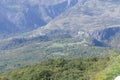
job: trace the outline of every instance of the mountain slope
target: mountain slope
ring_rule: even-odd
[[[54,34],[67,36],[72,37],[77,37],[84,38],[82,39],[88,41],[88,43],[97,46],[102,46],[119,47],[119,45],[113,45],[113,43],[116,44],[118,44],[114,42],[119,42],[116,40],[120,37],[116,35],[119,35],[120,31],[119,32],[120,20],[119,9],[120,7],[118,3],[119,3],[119,1],[115,1],[109,0],[106,1],[102,0],[90,0],[92,1],[86,0],[78,0],[80,1],[74,0],[75,1],[71,0],[60,1],[60,2],[56,1],[52,1],[55,3],[51,4],[48,4],[52,2],[50,1],[49,3],[45,4],[45,1],[41,1],[41,4],[37,5],[40,1],[36,2],[32,5],[32,1],[30,1],[24,5],[23,3],[25,3],[25,0],[23,1],[21,1],[20,7],[21,5],[21,4],[25,6],[25,9],[29,9],[26,11],[28,12],[24,14],[24,18],[26,18],[25,22],[21,22],[26,24],[19,25],[16,31],[24,32],[24,30],[30,31],[29,30],[30,29],[34,29],[41,25],[42,27],[39,28],[35,30],[22,34],[21,37],[28,38],[43,36],[49,36],[53,35],[56,36]],[[107,36],[106,39],[103,40],[102,38],[106,38],[104,37]],[[118,29],[117,31],[114,31],[114,29]],[[10,4],[10,2],[8,2],[7,5]],[[27,10],[23,10],[23,14],[25,11]],[[18,4],[16,1],[15,4]],[[9,28],[8,30],[9,30],[12,32]],[[3,32],[4,34],[4,30],[2,30]],[[59,3],[57,5],[57,2]],[[18,10],[18,9],[19,8],[15,9]],[[117,26],[118,28],[116,28]],[[21,11],[21,8],[20,9]],[[33,15],[35,16],[32,16]],[[41,21],[42,20],[44,21]],[[27,26],[24,26],[25,25]],[[46,26],[43,26],[44,25]],[[24,27],[21,27],[22,26]],[[29,26],[29,29],[28,28]],[[108,37],[110,38],[107,38]]]
[[[94,76],[94,74],[102,70],[108,66],[110,61],[110,57],[103,57],[99,58],[95,57],[90,57],[92,58],[81,58],[65,59],[49,59],[38,64],[19,69],[12,71],[2,74],[1,78],[0,80],[18,80],[16,79],[23,80],[67,80],[65,79],[70,80],[91,80],[92,76]]]
[[[1,16],[0,14],[0,23],[1,27],[0,25],[1,30],[0,31],[2,37],[3,37],[7,36],[11,34],[15,34],[25,32],[30,31],[37,28],[38,27],[40,27],[47,24],[50,21],[61,14],[62,13],[66,11],[68,9],[74,6],[78,1],[76,0],[64,0],[60,1],[52,0],[47,1],[47,0],[46,1],[42,0],[35,0],[37,1],[29,0],[20,0],[22,1],[13,0],[15,1],[11,0],[1,0],[0,7],[1,11],[0,12]],[[2,35],[3,33],[5,36]]]
[[[36,1],[30,0],[27,3],[26,0],[18,1],[14,0],[14,2],[9,0],[6,1],[2,0],[4,2],[0,3],[2,10],[3,8],[4,13],[11,12],[9,13],[8,13],[10,20],[8,20],[8,16],[6,19],[6,14],[0,13],[2,15],[1,18],[5,18],[0,20],[2,26],[2,22],[8,22],[3,26],[7,26],[5,27],[0,27],[4,30],[0,30],[2,35],[7,35],[8,33],[25,32],[25,33],[17,35],[18,36],[11,37],[0,41],[0,61],[1,59],[0,66],[0,71],[3,72],[6,70],[21,67],[38,62],[45,59],[50,58],[61,58],[71,57],[69,58],[78,57],[86,57],[95,56],[99,57],[103,56],[108,55],[110,49],[111,49],[115,48],[119,50],[120,44],[119,39],[120,41],[120,16],[119,11],[120,7],[119,5],[119,1],[107,0],[78,0],[80,1],[74,0],[63,0],[59,2],[60,1],[54,0],[55,1],[49,0],[48,4],[46,1],[48,0],[40,0]],[[21,17],[19,12],[23,12]],[[11,27],[6,27],[9,25],[14,25]],[[17,11],[19,14],[16,15]],[[46,24],[42,24],[40,23],[45,23]],[[22,25],[26,25],[27,26],[22,26]],[[20,18],[20,22],[19,24],[19,20]],[[41,4],[38,3],[40,2]],[[9,6],[4,6],[7,5]],[[27,19],[22,19],[25,18]],[[1,21],[4,20],[6,21]],[[18,26],[15,25],[17,24]],[[15,32],[13,31],[16,30]]]
[[[78,4],[73,7],[67,11],[63,14],[57,17],[45,26],[36,30],[33,31],[28,34],[29,35],[25,34],[28,36],[32,35],[35,36],[42,34],[46,35],[50,35],[52,32],[52,34],[56,34],[60,32],[65,32],[73,37],[83,37],[84,39],[88,38],[88,42],[91,37],[92,39],[93,40],[98,40],[96,41],[106,46],[111,46],[113,45],[108,43],[112,43],[110,39],[118,38],[119,37],[115,35],[118,35],[120,32],[119,28],[120,24],[120,16],[119,11],[120,7],[118,3],[120,2],[118,1],[113,1],[95,0],[90,0],[92,1],[86,0],[79,0]],[[100,46],[98,45],[93,41],[93,45],[94,43],[96,46]],[[102,38],[106,38],[104,37],[107,36],[106,39],[103,40]],[[110,38],[107,38],[108,37]]]

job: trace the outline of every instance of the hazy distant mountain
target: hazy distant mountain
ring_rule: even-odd
[[[119,0],[85,0],[79,0],[78,4],[77,4],[72,8],[67,11],[63,14],[59,16],[53,20],[52,21],[42,28],[40,28],[32,32],[33,33],[29,35],[31,36],[32,34],[33,36],[43,34],[50,35],[52,32],[52,34],[56,34],[60,32],[64,33],[62,32],[64,31],[67,35],[71,35],[73,37],[84,37],[85,39],[88,38],[93,40],[92,43],[97,46],[102,45],[106,46],[105,45],[109,46],[108,43],[109,45],[112,41],[112,39],[115,43],[114,39],[117,37],[117,38],[120,36],[115,36],[119,34],[120,34],[120,9]]]
[[[9,33],[23,32],[31,30],[30,32],[27,32],[19,36],[23,37],[28,38],[43,36],[46,36],[50,38],[57,38],[61,36],[62,38],[74,37],[72,38],[78,37],[83,39],[83,41],[86,40],[90,44],[98,46],[110,46],[114,43],[119,41],[116,40],[119,40],[120,28],[119,30],[120,22],[120,9],[119,0],[77,0],[64,0],[60,1],[54,0],[49,0],[47,3],[47,0],[40,0],[32,1],[34,0],[25,1],[27,0],[17,1],[11,1],[9,0],[5,1],[3,0],[1,4],[0,3],[2,10],[0,10],[7,14],[0,13],[4,16],[0,16],[2,17],[7,21],[6,25],[4,24],[3,31],[1,28],[1,31],[5,32],[8,34]],[[10,27],[11,24],[12,27]],[[2,25],[2,20],[1,23]]]
[[[4,37],[14,33],[14,34],[20,32],[18,33],[29,31],[37,28],[38,27],[45,25],[50,21],[59,15],[64,12],[68,9],[73,6],[77,3],[77,0],[61,0],[59,1],[55,0],[1,0],[0,5],[0,32],[3,37],[3,33],[4,35]]]

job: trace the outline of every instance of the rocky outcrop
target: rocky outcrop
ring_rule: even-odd
[[[113,37],[118,33],[120,33],[120,27],[118,26],[119,27],[114,27],[106,28],[94,31],[91,35],[96,39],[101,40],[109,40]]]
[[[92,32],[91,36],[93,39],[93,44],[97,46],[106,46],[104,45],[111,46],[119,46],[120,44],[119,42],[120,38],[119,40],[120,35],[119,37],[120,31],[120,27],[119,26],[115,27],[114,26],[112,27],[106,28],[98,30],[96,30],[93,32]]]

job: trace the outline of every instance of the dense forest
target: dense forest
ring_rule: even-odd
[[[111,52],[113,54],[108,54],[110,55],[102,57],[98,57],[80,58],[62,58],[52,59],[48,59],[36,64],[20,68],[21,69],[11,70],[9,71],[1,74],[0,76],[0,80],[113,80],[120,72],[117,70],[120,70],[119,64],[120,66],[119,59],[120,61],[120,56],[118,56],[118,54]]]

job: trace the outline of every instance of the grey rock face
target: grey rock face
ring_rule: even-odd
[[[116,35],[118,33],[120,33],[120,27],[109,27],[111,28],[100,29],[102,30],[97,30],[92,33],[92,35],[95,39],[102,40],[110,40],[111,38],[112,37]]]

